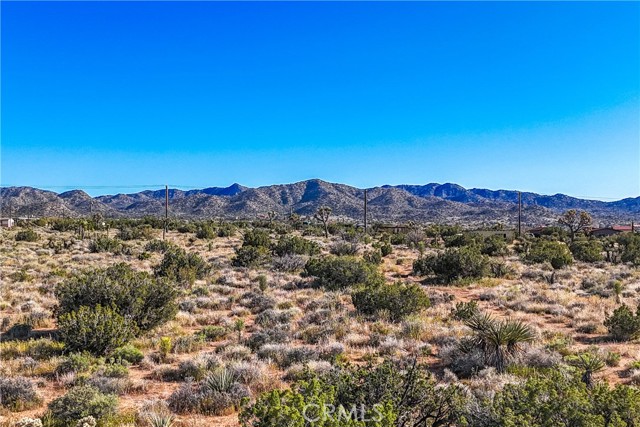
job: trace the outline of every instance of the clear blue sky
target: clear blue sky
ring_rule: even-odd
[[[604,198],[640,196],[640,3],[517,3],[366,3],[66,2],[2,2],[2,104],[1,185],[33,185],[63,191],[64,186],[87,188],[91,194],[123,192],[139,185],[166,183],[190,187],[225,186],[235,182],[250,186],[292,182],[315,177],[362,187],[402,183],[455,182],[467,187],[506,188]]]

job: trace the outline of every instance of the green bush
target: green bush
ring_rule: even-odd
[[[90,242],[89,246],[89,250],[94,253],[109,252],[117,255],[122,253],[124,249],[124,246],[121,241],[117,239],[113,239],[105,236],[100,236]]]
[[[494,235],[484,239],[481,244],[481,253],[486,255],[493,256],[505,255],[507,252],[507,243],[505,239],[500,236]]]
[[[232,265],[239,267],[259,267],[264,265],[270,261],[271,256],[268,248],[260,246],[243,246],[236,249],[235,257],[232,260]]]
[[[144,355],[141,350],[132,345],[128,344],[121,347],[115,349],[109,356],[117,361],[122,360],[132,364],[138,364],[144,359]]]
[[[310,259],[305,266],[304,275],[314,277],[317,285],[332,290],[336,290],[345,288],[360,284],[376,282],[382,281],[382,278],[376,267],[369,263],[354,257],[340,257],[330,256]]]
[[[282,236],[272,250],[276,256],[293,255],[316,255],[321,252],[318,244],[314,242],[304,238],[296,236]]]
[[[153,231],[151,227],[147,225],[141,225],[143,226],[131,227],[124,227],[120,229],[116,237],[124,241],[135,240],[147,240],[153,237]]]
[[[131,320],[140,332],[146,332],[173,318],[177,311],[177,289],[172,284],[161,279],[157,279],[145,272],[137,272],[124,262],[105,269],[97,269],[79,275],[56,286],[55,295],[58,300],[57,315],[60,316],[76,310],[81,306],[92,307],[99,305],[112,308],[121,315]]]
[[[22,241],[33,242],[37,241],[41,238],[40,237],[38,233],[31,229],[26,229],[28,230],[23,230],[16,233],[15,238],[16,241]]]
[[[175,244],[172,243],[166,240],[154,239],[150,241],[145,245],[145,251],[152,252],[159,252],[163,253],[171,249],[175,248]]]
[[[390,402],[378,403],[366,402],[367,408],[366,412],[355,417],[351,416],[352,405],[342,406],[336,405],[338,398],[335,388],[315,378],[308,381],[301,381],[294,390],[274,390],[260,396],[254,404],[244,408],[239,417],[242,426],[247,427],[303,427],[314,425],[325,427],[389,427],[395,425],[397,416]],[[334,413],[329,413],[330,408],[339,409]],[[364,422],[363,418],[369,420]]]
[[[621,256],[621,260],[624,262],[630,262],[636,265],[640,265],[640,234],[634,233],[623,233],[614,240],[621,245],[623,249]]]
[[[406,284],[400,283],[388,284],[380,283],[382,284],[365,285],[356,291],[352,293],[352,300],[354,305],[358,312],[367,315],[375,315],[381,311],[386,311],[389,315],[391,321],[399,321],[409,315],[414,314],[429,307],[430,303],[429,299],[420,286],[413,284]]]
[[[202,239],[212,239],[216,237],[217,236],[217,232],[214,227],[209,224],[204,224],[206,225],[199,226],[195,234],[197,238]]]
[[[596,262],[604,260],[603,251],[603,246],[601,242],[597,240],[593,239],[589,240],[585,239],[575,240],[570,247],[571,252],[576,259],[581,261],[588,262]]]
[[[196,253],[188,253],[182,249],[175,248],[166,252],[162,261],[155,269],[155,274],[160,277],[165,277],[172,281],[176,282],[182,285],[187,285],[192,286],[195,280],[205,278],[211,270],[211,266]]]
[[[269,230],[257,228],[255,228],[244,233],[243,240],[243,246],[264,247],[269,248],[271,244],[271,240]]]
[[[93,307],[81,306],[78,310],[61,315],[58,319],[58,331],[60,339],[65,343],[65,348],[71,351],[88,351],[94,354],[103,355],[125,344],[139,332],[132,321],[122,316],[116,310],[98,305]]]
[[[616,340],[625,341],[636,338],[640,335],[640,317],[637,312],[635,315],[627,305],[623,304],[614,310],[611,316],[606,318],[604,324],[607,328],[611,336]]]
[[[457,280],[471,278],[480,278],[489,275],[489,260],[487,256],[482,254],[477,246],[467,246],[456,249],[450,248],[441,253],[417,259],[413,265],[413,270],[414,274],[424,276],[433,274],[439,280],[449,283]]]
[[[554,269],[559,269],[572,264],[573,260],[571,253],[567,245],[562,242],[542,239],[536,239],[531,246],[529,250],[525,255],[523,260],[533,263],[540,263],[549,262]]]
[[[103,420],[112,416],[116,413],[118,401],[116,396],[112,394],[104,394],[95,388],[90,386],[80,386],[71,389],[68,393],[52,401],[48,406],[50,415],[53,420],[55,425],[61,427],[73,426],[78,421],[83,418],[91,416],[98,421]]]

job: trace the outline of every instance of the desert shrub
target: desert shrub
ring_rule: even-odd
[[[588,240],[586,239],[580,239],[573,242],[570,247],[571,252],[576,259],[581,261],[588,262],[595,262],[602,261],[604,258],[602,253],[603,251],[603,246],[601,242],[595,239]]]
[[[458,249],[448,249],[441,253],[417,259],[413,265],[414,274],[419,275],[435,275],[436,279],[449,283],[457,280],[471,278],[480,278],[489,274],[489,258],[485,255],[481,254],[477,246],[466,246]]]
[[[305,266],[304,275],[315,277],[315,281],[317,285],[331,290],[336,290],[345,288],[359,284],[376,282],[382,280],[380,274],[374,266],[364,261],[351,257],[321,257],[310,259]]]
[[[339,256],[353,256],[357,254],[358,250],[358,246],[356,242],[343,241],[339,241],[332,244],[329,249],[331,254]]]
[[[99,236],[90,242],[89,246],[89,250],[94,253],[109,252],[117,255],[122,253],[124,249],[124,246],[121,241],[117,239],[113,239],[106,236]]]
[[[129,319],[122,316],[116,311],[109,307],[99,305],[92,307],[82,306],[77,310],[61,315],[58,319],[58,330],[60,339],[65,343],[65,348],[71,351],[88,351],[94,354],[103,355],[127,343],[138,331],[136,325]]]
[[[379,249],[375,249],[368,251],[363,254],[363,259],[367,262],[374,265],[383,263],[382,262],[382,255]]]
[[[128,344],[121,347],[115,349],[109,356],[118,361],[122,360],[132,364],[136,364],[140,363],[143,359],[144,355],[141,350],[132,345]]]
[[[207,341],[218,341],[224,339],[228,333],[227,329],[221,326],[211,325],[207,325],[199,332],[204,338]]]
[[[23,230],[16,233],[15,237],[15,241],[20,241],[33,242],[38,241],[40,237],[38,233],[31,229],[26,229],[28,230]]]
[[[309,347],[295,347],[285,344],[265,344],[258,351],[258,356],[262,359],[268,359],[281,368],[286,368],[294,364],[298,364],[316,360],[319,358],[319,353],[316,349]]]
[[[603,420],[617,420],[618,425],[623,426],[638,425],[640,406],[640,392],[632,387],[621,385],[611,388],[606,384],[598,384],[591,388],[578,378],[552,369],[547,375],[531,375],[525,381],[505,385],[503,389],[497,393],[491,404],[491,410],[496,421],[494,425],[502,427],[517,425],[529,427],[566,425],[575,426],[597,426],[614,425]]]
[[[273,249],[274,254],[281,257],[288,255],[316,255],[320,253],[320,247],[316,242],[297,236],[282,236],[275,245]]]
[[[36,392],[34,385],[29,379],[22,377],[0,377],[0,407],[7,408],[13,411],[20,411],[32,408],[40,404],[41,400]]]
[[[235,234],[236,230],[236,226],[232,224],[228,223],[225,223],[220,225],[217,229],[217,236],[220,237],[231,237]]]
[[[168,402],[170,408],[174,411],[181,414],[190,413],[197,413],[205,415],[225,415],[239,408],[242,400],[250,395],[247,387],[239,382],[237,377],[234,372],[225,367],[220,367],[208,375],[202,380],[196,384],[189,382],[183,385],[170,396]]]
[[[469,320],[474,316],[479,314],[480,312],[478,305],[476,301],[471,301],[467,302],[460,302],[456,303],[455,308],[452,309],[451,314],[454,319],[459,320]]]
[[[389,255],[393,252],[393,245],[392,247],[390,243],[385,243],[381,246],[380,247],[380,256],[381,254],[383,258]]]
[[[110,417],[116,413],[117,405],[117,396],[110,394],[104,394],[95,388],[90,386],[81,386],[73,388],[66,394],[50,402],[48,406],[50,414],[56,426],[70,426],[82,418],[91,416],[98,421]]]
[[[145,246],[145,251],[152,252],[162,252],[162,253],[174,248],[176,245],[166,240],[154,239],[148,242]]]
[[[271,240],[270,235],[268,230],[259,228],[255,228],[244,233],[243,240],[243,246],[262,247],[269,248],[271,244]]]
[[[405,284],[401,283],[387,284],[380,284],[366,285],[352,293],[352,297],[353,303],[358,312],[367,315],[374,315],[384,310],[388,313],[391,321],[399,321],[407,316],[418,312],[429,307],[430,303],[429,299],[420,286],[413,284]]]
[[[242,426],[276,427],[284,425],[302,427],[306,425],[305,417],[319,417],[318,425],[329,427],[385,427],[397,425],[412,426],[456,426],[469,425],[465,418],[466,394],[463,388],[455,385],[438,385],[426,367],[413,363],[387,361],[381,364],[358,367],[346,365],[318,375],[310,371],[296,375],[304,379],[298,381],[288,390],[273,390],[258,397],[253,405],[247,405],[239,416]],[[332,416],[316,412],[312,409],[333,408]],[[355,407],[357,416],[351,415]]]
[[[487,255],[492,256],[505,255],[507,252],[507,243],[505,239],[500,236],[494,235],[484,239],[481,244],[481,253]]]
[[[121,263],[105,269],[97,269],[79,275],[56,286],[55,293],[59,303],[56,315],[61,316],[76,310],[81,306],[92,307],[98,305],[111,308],[122,316],[130,320],[140,332],[146,332],[173,318],[177,310],[176,299],[178,290],[171,284],[164,280],[154,278],[145,272],[135,272],[128,264]]]
[[[69,353],[56,368],[55,373],[59,375],[70,373],[78,373],[87,372],[100,363],[100,360],[88,353],[85,352]]]
[[[150,226],[138,226],[136,227],[125,227],[120,229],[116,237],[123,241],[134,240],[138,240],[140,239],[145,240],[149,239],[153,236],[153,232]]]
[[[474,234],[470,233],[460,233],[448,236],[444,236],[444,241],[445,247],[462,247],[472,245],[482,238]]]
[[[160,277],[164,277],[181,285],[187,285],[191,286],[198,279],[203,279],[209,274],[211,267],[201,256],[196,253],[188,253],[182,249],[173,249],[166,252],[161,263],[154,269],[156,276]]]
[[[209,224],[207,224],[199,226],[195,234],[197,238],[202,239],[212,239],[216,237],[217,236],[217,232],[214,227]]]
[[[262,331],[254,332],[247,340],[246,344],[251,350],[256,351],[266,344],[280,344],[288,342],[290,338],[287,332],[280,328],[270,328]]]
[[[291,311],[268,309],[258,314],[255,319],[255,323],[261,326],[266,328],[270,328],[282,325],[288,325],[291,321],[295,312]]]
[[[629,262],[635,265],[640,265],[640,234],[634,233],[623,233],[614,240],[622,246],[623,250],[622,249],[621,260],[624,262]]]
[[[239,267],[259,267],[269,262],[271,255],[268,248],[261,246],[243,246],[236,249],[235,256],[232,261],[232,265]]]
[[[275,271],[288,272],[294,272],[299,271],[303,269],[306,263],[306,259],[302,256],[298,255],[284,255],[282,256],[274,257],[272,260],[272,266]]]
[[[263,311],[274,307],[276,303],[275,299],[273,297],[260,293],[252,292],[248,292],[241,296],[240,304],[249,309],[254,315]]]
[[[607,328],[610,335],[616,340],[625,341],[638,337],[640,334],[640,317],[637,312],[635,315],[628,306],[623,304],[616,308],[610,316],[606,318],[604,324]]]
[[[572,264],[573,260],[571,253],[567,245],[562,242],[542,239],[536,239],[531,246],[528,253],[525,254],[524,259],[525,261],[533,263],[542,263],[547,262],[551,264],[554,269],[559,269],[571,264]]]
[[[54,341],[47,338],[42,338],[40,339],[32,339],[25,341],[0,341],[0,360],[5,360],[14,359],[20,357],[29,357],[36,360],[46,360],[56,356],[60,356],[63,352],[64,348],[64,344],[58,341]]]

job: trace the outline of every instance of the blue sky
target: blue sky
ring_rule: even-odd
[[[363,187],[404,183],[455,182],[467,187],[502,188],[613,199],[640,195],[640,4],[584,2],[370,3],[66,2],[2,2],[2,76],[1,185],[32,185],[63,191],[66,186],[85,188],[93,195],[141,189],[137,186],[167,184],[188,187],[224,186],[237,182],[251,187],[316,178]]]

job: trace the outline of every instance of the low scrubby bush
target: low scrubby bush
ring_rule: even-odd
[[[22,377],[0,377],[0,407],[3,407],[13,411],[21,411],[29,409],[40,404],[41,400],[36,391],[33,383],[29,379]]]
[[[94,387],[88,386],[73,387],[67,394],[52,401],[48,406],[50,415],[56,426],[71,426],[79,420],[85,417],[92,417],[99,421],[109,417],[116,413],[117,405],[118,401],[115,395],[102,393]]]
[[[33,242],[37,241],[41,238],[40,237],[38,233],[31,229],[26,229],[28,230],[23,230],[16,233],[15,238],[16,241],[20,241]]]
[[[353,303],[358,312],[367,315],[375,315],[384,310],[389,316],[391,320],[396,322],[401,320],[407,316],[418,312],[429,307],[430,303],[429,299],[421,287],[415,284],[406,284],[400,283],[388,284],[380,283],[382,284],[366,285],[352,293],[352,297]]]
[[[382,280],[381,276],[376,267],[362,260],[352,257],[322,257],[310,259],[305,266],[304,274],[315,278],[316,284],[329,290],[335,290],[347,288],[358,284],[378,282]]]
[[[572,254],[567,245],[562,242],[542,239],[536,239],[532,244],[528,252],[524,256],[525,261],[533,263],[540,263],[549,262],[554,269],[559,269],[572,264],[573,260]]]
[[[481,278],[489,274],[489,260],[487,256],[482,254],[477,246],[467,246],[456,249],[450,248],[441,253],[417,259],[413,265],[413,270],[414,274],[422,276],[435,275],[436,279],[449,283],[462,279],[475,278],[473,279]]]
[[[104,308],[108,308],[131,321],[140,332],[146,332],[173,318],[177,310],[176,300],[177,290],[170,282],[152,277],[148,273],[134,271],[129,265],[123,263],[104,269],[97,269],[79,275],[56,286],[55,293],[59,303],[56,312],[59,317],[77,310],[82,306],[89,307],[100,305]]]
[[[614,310],[612,314],[606,318],[604,324],[607,328],[610,335],[616,340],[625,341],[636,338],[640,335],[640,317],[638,311],[634,314],[630,308],[624,304]]]
[[[188,253],[182,249],[171,249],[165,253],[162,262],[154,269],[156,276],[166,278],[181,285],[187,285],[192,286],[197,279],[203,279],[208,275],[211,270],[211,266],[196,253]]]
[[[58,319],[58,331],[60,339],[65,343],[66,350],[74,351],[88,351],[94,354],[103,355],[125,344],[139,332],[136,325],[129,319],[122,316],[116,311],[109,307],[98,305],[93,307],[81,306],[78,310],[61,315]]]
[[[294,236],[282,236],[273,248],[273,253],[278,256],[295,255],[316,255],[321,252],[318,244],[302,237]]]

